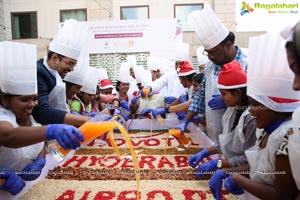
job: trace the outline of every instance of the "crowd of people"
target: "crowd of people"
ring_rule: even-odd
[[[101,120],[110,120],[112,115],[117,114],[126,120],[141,118],[157,119],[170,117],[179,121],[177,127],[183,135],[190,123],[196,122],[215,144],[189,157],[188,164],[193,168],[197,168],[196,177],[203,177],[207,174],[213,172],[208,184],[215,199],[222,199],[222,187],[242,199],[300,199],[300,171],[299,152],[300,138],[299,132],[300,118],[300,23],[286,29],[281,33],[265,34],[250,38],[248,52],[235,45],[235,34],[227,29],[219,20],[209,5],[209,3],[200,11],[194,11],[189,15],[188,20],[203,46],[196,50],[200,69],[195,70],[189,61],[189,44],[179,43],[176,52],[176,63],[162,74],[160,58],[149,56],[146,68],[137,64],[137,58],[131,54],[119,67],[119,74],[115,87],[105,72],[89,66],[89,54],[81,50],[88,31],[86,24],[72,19],[67,20],[50,43],[47,56],[36,62],[36,45],[5,41],[0,43],[0,189],[14,195],[20,192],[25,185],[25,181],[32,181],[39,177],[41,171],[46,164],[44,142],[48,140],[56,140],[64,149],[78,149],[85,138],[77,128],[96,115],[103,113]],[[220,158],[203,162],[203,158],[219,153]]]

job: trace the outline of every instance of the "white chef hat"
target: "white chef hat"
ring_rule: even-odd
[[[36,49],[36,45],[22,43],[12,42],[5,41],[5,42],[0,43],[0,82],[2,92],[15,95],[28,95],[37,94],[37,78]]]
[[[129,73],[130,73],[129,69],[130,67],[128,63],[121,63],[119,70],[118,80],[117,78],[117,80],[123,83],[129,83]]]
[[[77,62],[77,64],[74,69],[74,71],[68,72],[64,79],[64,81],[79,85],[83,86],[84,82],[84,77],[85,79],[84,73],[85,75],[86,70],[89,66],[89,55],[86,53],[81,52]]]
[[[203,55],[204,47],[202,46],[196,49],[197,58],[199,65],[206,64],[208,61],[209,60],[207,56],[205,55]]]
[[[161,73],[165,73],[169,71],[170,67],[170,63],[169,59],[165,58],[159,58],[158,61],[158,69],[159,69]]]
[[[209,49],[213,48],[219,44],[228,36],[229,32],[229,30],[223,25],[215,14],[212,9],[208,3],[205,3],[204,7],[202,10],[198,11],[193,11],[188,17],[188,21],[196,33],[200,41],[204,47],[205,49]]]
[[[98,78],[99,81],[101,81],[105,79],[109,79],[108,78],[107,70],[104,68],[97,68]]]
[[[176,48],[176,61],[188,61],[189,59],[189,44],[187,43],[177,43]]]
[[[263,34],[263,35],[252,37],[249,40],[248,66],[247,77],[247,94],[270,109],[279,112],[291,112],[300,106],[300,93],[292,89],[294,75],[289,68],[285,48],[286,41],[279,35],[269,34]]]
[[[148,56],[147,59],[147,69],[151,71],[157,71],[158,67],[158,61],[156,57],[152,56]]]
[[[137,82],[138,83],[142,83],[143,76],[144,72],[144,67],[141,65],[136,65],[138,66],[134,66],[133,68],[135,76],[135,78]]]
[[[88,28],[86,23],[84,22],[79,22],[73,19],[70,19],[65,21],[63,26],[59,29],[56,35],[49,45],[49,50],[64,56],[77,60],[80,54],[80,51],[87,37]]]
[[[82,89],[81,87],[81,91],[90,94],[96,94],[96,90],[98,82],[98,78],[97,69],[94,67],[89,67],[86,69],[84,83]]]
[[[142,84],[142,86],[149,86],[152,82],[152,78],[151,71],[147,70],[144,70],[143,73],[143,78],[141,82]]]
[[[137,66],[136,57],[135,55],[129,55],[129,57],[128,55],[126,59],[127,61],[127,62],[131,68],[132,67]]]

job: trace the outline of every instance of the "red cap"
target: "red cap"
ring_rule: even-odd
[[[191,74],[196,73],[196,72],[188,61],[183,61],[181,64],[180,68],[179,66],[178,76],[187,76]]]
[[[241,65],[237,62],[235,61],[233,61],[224,65],[223,66],[219,74],[218,79],[218,88],[221,89],[232,89],[246,87],[247,85],[247,76],[246,74],[241,67]]]
[[[112,82],[108,79],[103,79],[100,84],[100,88],[101,90],[111,88],[113,88]]]

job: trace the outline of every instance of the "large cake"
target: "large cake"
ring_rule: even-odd
[[[58,166],[49,171],[47,176],[32,187],[21,199],[25,200],[42,199],[56,199],[61,200],[66,199],[70,200],[77,199],[83,200],[87,199],[104,200],[135,200],[138,196],[143,200],[173,200],[214,199],[208,188],[208,180],[195,180],[195,169],[189,167],[187,162],[190,155],[194,154],[200,150],[199,141],[199,134],[192,131],[184,134],[191,139],[191,144],[186,148],[180,149],[183,151],[178,151],[178,141],[172,137],[168,137],[168,131],[154,124],[150,126],[160,130],[143,130],[142,127],[147,128],[149,121],[141,120],[135,120],[135,127],[140,129],[129,131],[129,135],[138,158],[141,178],[139,192],[139,196],[137,193],[137,184],[132,159],[128,147],[122,135],[116,131],[114,135],[115,140],[122,154],[120,158],[114,152],[108,139],[105,145],[99,138],[80,149],[73,155]],[[224,199],[234,199],[235,197],[223,190]]]

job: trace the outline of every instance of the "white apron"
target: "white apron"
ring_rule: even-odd
[[[293,122],[293,134],[288,136],[288,152],[289,160],[292,172],[293,177],[298,189],[299,191],[300,189],[300,160],[299,162],[300,154],[300,133],[299,128],[300,124],[298,124],[300,116],[294,115],[295,114],[294,112],[292,120]],[[300,109],[299,107],[295,112],[300,113],[296,111]]]
[[[13,171],[17,170],[21,170],[27,165],[33,162],[41,151],[44,145],[44,141],[36,144],[25,147],[19,148],[11,148],[0,146],[0,169],[4,169]],[[12,124],[15,128],[19,127],[19,126],[16,121],[15,115],[9,110],[7,110],[0,106],[0,121],[6,121]],[[30,118],[32,122],[32,126],[40,126],[39,124],[34,121],[32,117],[30,117]]]
[[[245,137],[243,133],[243,131],[245,116],[249,114],[249,109],[245,110],[240,117],[239,121],[237,125],[234,130],[231,131],[229,125],[233,123],[229,123],[233,121],[234,121],[235,117],[236,111],[234,107],[228,107],[222,118],[223,129],[223,133],[219,135],[219,140],[222,153],[227,159],[237,156],[243,155],[245,150],[243,149],[243,145],[245,141]]]
[[[218,87],[217,89],[217,84],[218,76],[214,76],[214,69],[216,65],[215,65],[211,62],[210,62],[206,64],[205,73],[206,82],[205,89],[205,108],[206,126],[207,132],[209,137],[215,142],[217,141],[218,137],[219,134],[222,133],[222,117],[225,111],[225,109],[213,110],[210,109],[208,105],[208,101],[211,100],[213,94],[220,94]]]
[[[259,149],[258,142],[254,146],[249,149],[245,151],[250,167],[250,178],[255,181],[266,184],[274,186],[275,182],[275,164],[276,152],[279,146],[291,125],[291,120],[290,120],[283,123],[275,130],[271,133],[268,139],[267,144],[264,149]],[[262,129],[257,130],[257,138],[259,138],[263,131]]]
[[[44,58],[43,64],[52,75],[55,76],[56,82],[56,84],[49,94],[49,98],[48,101],[49,105],[58,110],[62,110],[68,112],[69,112],[69,108],[66,102],[66,91],[65,84],[62,79],[58,72],[55,70],[51,69],[47,62],[47,58]]]

